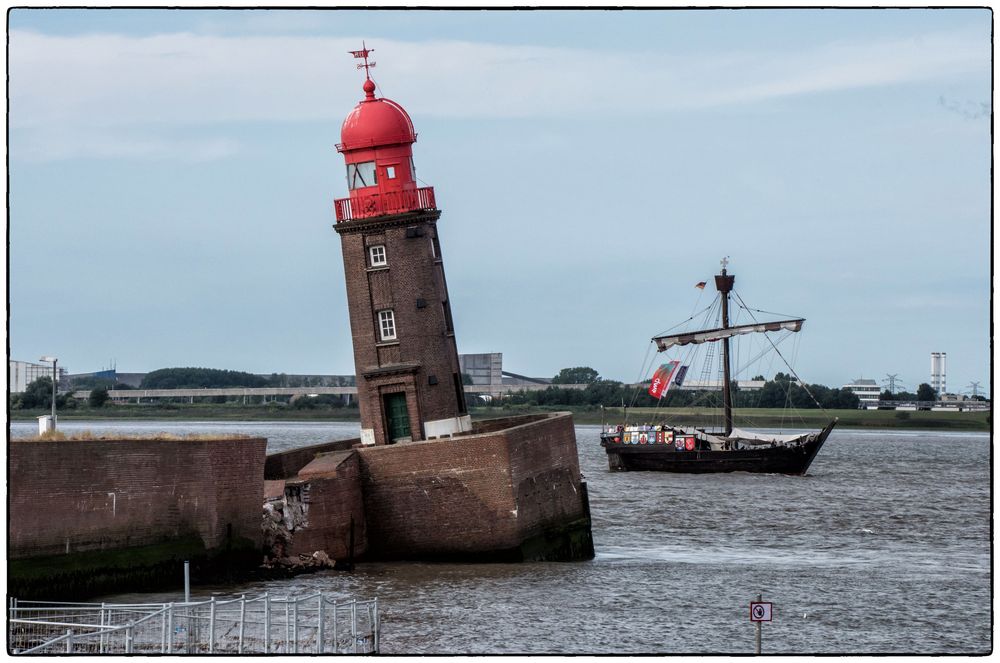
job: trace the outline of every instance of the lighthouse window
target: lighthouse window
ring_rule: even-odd
[[[396,331],[394,319],[394,314],[392,310],[383,310],[378,313],[379,318],[380,336],[382,341],[396,340]]]
[[[384,245],[376,245],[369,248],[370,256],[370,263],[371,267],[378,267],[387,265],[386,254]]]
[[[348,183],[349,189],[353,189],[372,186],[376,185],[376,169],[374,161],[355,164],[348,164]]]

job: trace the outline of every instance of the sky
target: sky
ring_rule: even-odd
[[[31,361],[52,354],[74,374],[109,368],[138,373],[172,366],[201,366],[263,373],[352,374],[354,370],[341,251],[331,203],[347,195],[343,157],[335,151],[342,120],[363,96],[362,78],[347,50],[372,47],[378,93],[403,104],[419,132],[413,155],[421,183],[435,187],[441,242],[459,353],[502,352],[505,371],[549,377],[565,367],[591,365],[605,378],[627,381],[647,378],[650,337],[688,318],[709,296],[693,286],[715,274],[726,255],[741,299],[754,308],[807,318],[796,347],[796,372],[807,382],[832,385],[893,374],[910,390],[930,380],[930,352],[947,352],[948,391],[990,390],[991,198],[991,13],[985,9],[790,9],[607,11],[13,9],[8,13],[9,135],[8,297],[10,358]]]

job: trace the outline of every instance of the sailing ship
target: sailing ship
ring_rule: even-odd
[[[776,434],[753,432],[734,427],[730,351],[730,338],[739,335],[780,331],[798,332],[805,321],[801,318],[730,326],[729,299],[736,277],[727,272],[728,259],[723,259],[721,273],[714,278],[721,305],[721,327],[652,337],[659,353],[674,347],[710,343],[721,343],[723,414],[724,425],[721,430],[664,425],[619,425],[603,430],[600,444],[605,448],[611,471],[649,470],[684,473],[749,472],[804,475],[836,424],[836,417],[820,431],[791,434]],[[672,383],[680,383],[687,368],[675,360],[662,365],[651,381],[648,393],[661,399]]]

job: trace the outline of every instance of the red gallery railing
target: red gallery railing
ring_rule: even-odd
[[[436,209],[433,187],[418,188],[420,189],[378,193],[352,198],[337,199],[334,203],[337,222],[369,217],[402,213],[407,211]]]

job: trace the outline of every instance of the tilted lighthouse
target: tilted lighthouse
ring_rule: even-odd
[[[363,87],[365,95],[343,122],[338,150],[345,156],[349,197],[335,200],[336,230],[341,237],[350,319],[354,350],[363,443],[370,446],[424,440],[472,430],[466,406],[437,226],[441,212],[437,207],[432,187],[417,187],[412,149],[417,137],[408,113],[396,102],[375,95],[376,84],[370,79],[368,55],[375,49],[365,49],[351,53],[363,61],[366,77]]]
[[[357,557],[373,560],[525,561],[590,559],[594,555],[586,484],[581,474],[571,413],[534,414],[471,422],[467,412],[437,226],[440,215],[432,188],[417,186],[412,149],[416,136],[410,117],[398,103],[376,96],[376,86],[369,76],[371,50],[351,51],[365,71],[364,96],[343,122],[339,149],[346,161],[348,196],[335,201],[336,229],[341,238],[362,427],[360,440],[337,441],[269,460],[268,480],[284,480],[286,513],[309,515],[287,531],[281,555],[301,555],[321,549],[337,561]]]

